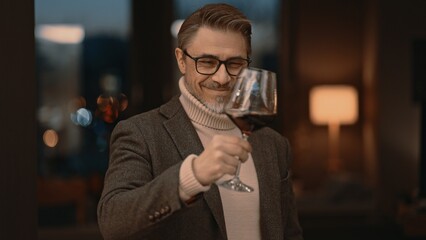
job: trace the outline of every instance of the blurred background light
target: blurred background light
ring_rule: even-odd
[[[122,93],[121,93],[117,96],[113,96],[108,94],[104,94],[100,95],[97,99],[97,105],[96,116],[100,118],[104,121],[108,123],[112,123],[117,120],[120,111],[121,112],[128,108],[128,99],[126,95]]]
[[[76,120],[78,124],[84,127],[89,126],[91,124],[92,120],[92,115],[90,111],[84,108],[81,108],[77,110],[76,115]]]
[[[105,74],[100,80],[100,85],[103,91],[105,92],[114,93],[118,92],[120,85],[120,80],[117,75],[111,74]]]
[[[310,116],[313,123],[321,125],[322,124],[336,123],[341,124],[351,124],[355,123],[358,117],[358,95],[356,90],[354,87],[347,85],[321,85],[312,88],[310,94]]]
[[[120,107],[120,109],[119,109],[121,112],[127,109],[129,101],[128,103],[128,99],[126,95],[122,93],[121,93],[118,98],[119,103]]]
[[[37,38],[43,39],[51,42],[63,44],[76,44],[81,43],[84,38],[85,34],[84,28],[80,25],[56,24],[44,24],[36,26],[35,33]]]
[[[49,129],[45,131],[43,135],[43,141],[46,146],[53,148],[56,146],[59,140],[57,132],[51,129]]]
[[[59,107],[45,106],[41,106],[38,110],[38,119],[42,125],[43,124],[46,127],[56,129],[54,130],[59,130],[63,128],[63,112],[61,108]]]
[[[173,22],[171,26],[171,33],[174,38],[177,38],[177,36],[181,26],[182,25],[184,20],[180,19],[178,19],[174,21]]]
[[[68,108],[69,112],[76,112],[77,110],[81,108],[85,108],[86,106],[86,99],[84,97],[80,96],[73,99],[71,99],[68,103]]]

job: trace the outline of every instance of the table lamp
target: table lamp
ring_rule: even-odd
[[[309,98],[310,110],[310,118],[313,123],[319,125],[328,125],[329,147],[328,171],[335,172],[342,170],[341,162],[339,158],[340,125],[347,124],[353,124],[357,121],[358,115],[358,95],[356,90],[353,86],[347,85],[319,85],[321,86],[316,86],[311,89]]]

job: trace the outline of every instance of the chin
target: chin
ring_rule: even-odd
[[[211,104],[206,104],[207,108],[208,108],[214,112],[217,113],[221,114],[224,113],[224,104],[213,104],[209,103]]]
[[[216,113],[224,113],[225,101],[228,99],[225,97],[217,97],[216,99],[210,102],[204,102],[205,106]]]

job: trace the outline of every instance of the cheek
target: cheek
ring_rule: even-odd
[[[188,89],[190,92],[199,96],[204,95],[203,92],[203,90],[201,86],[203,83],[204,82],[208,80],[208,76],[204,76],[197,74],[189,74],[189,72],[186,76],[189,81],[187,82],[188,88]]]
[[[196,91],[198,92],[199,87],[198,80],[191,71],[188,71],[186,75],[185,74],[185,79],[187,84],[186,84],[188,89],[191,93],[195,93],[193,92]]]
[[[190,84],[195,88],[198,90],[202,87],[200,86],[203,82],[207,80],[206,76],[201,75],[193,72],[191,72],[190,75],[191,79]],[[187,76],[189,73],[190,72],[187,72]]]

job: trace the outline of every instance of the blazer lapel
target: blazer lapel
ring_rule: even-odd
[[[160,112],[169,119],[164,122],[164,126],[172,139],[182,158],[185,159],[188,155],[193,154],[199,155],[204,149],[196,131],[177,97],[176,97],[160,108]],[[210,190],[204,193],[204,198],[212,213],[225,239],[226,237],[226,230],[221,200],[219,191],[216,185],[212,184]]]
[[[182,159],[185,159],[188,155],[193,154],[199,154],[203,151],[203,147],[201,141],[198,136],[195,130],[185,112],[182,107],[181,110],[177,111],[173,117],[169,119],[164,122],[164,126],[168,132],[180,154]]]
[[[221,232],[224,237],[225,240],[226,238],[226,229],[224,217],[222,204],[219,191],[217,186],[218,185],[212,184],[210,190],[204,193],[204,198],[206,201],[208,205],[211,210],[214,217],[215,218]]]
[[[259,187],[260,209],[260,220],[262,239],[283,239],[283,231],[280,224],[281,220],[280,191],[280,183],[279,181],[280,177],[278,161],[283,161],[283,159],[277,159],[273,146],[275,146],[273,142],[265,142],[265,138],[260,139],[256,137],[256,132],[249,137],[249,141],[252,145],[253,149],[252,154],[253,159],[256,169]]]

